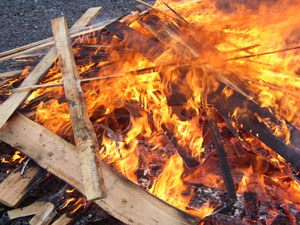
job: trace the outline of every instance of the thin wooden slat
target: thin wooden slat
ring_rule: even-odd
[[[16,71],[11,71],[3,73],[0,73],[0,78],[4,78],[13,77],[22,73],[24,71],[22,70],[14,70]]]
[[[52,37],[50,38],[21,47],[19,48],[22,49],[18,51],[14,51],[10,52],[11,51],[6,52],[4,56],[0,57],[0,62],[15,58],[20,56],[44,49],[48,47],[50,47],[54,45],[54,38]],[[91,27],[87,28],[86,27],[75,31],[71,30],[70,29],[71,34],[71,38],[73,38],[90,33],[103,29],[104,27],[110,23],[111,23],[117,19],[111,19],[113,20],[109,20],[95,24]]]
[[[80,86],[80,80],[72,48],[66,21],[65,17],[63,17],[52,20],[52,28],[55,40],[61,70],[63,78],[64,89],[68,104],[71,121],[78,155],[81,163],[81,167],[86,196],[88,200],[93,200],[101,198],[105,196],[105,188],[102,175],[101,162],[97,168],[96,160],[96,156],[99,151],[99,146],[95,132],[89,119],[84,94]]]
[[[210,128],[210,132],[213,138],[214,143],[216,147],[218,157],[220,164],[225,185],[229,196],[232,200],[236,200],[237,198],[234,184],[230,169],[228,163],[226,156],[226,155],[222,141],[222,137],[219,130],[215,116],[215,111],[211,109],[208,109],[207,112],[208,119],[208,123]]]
[[[56,215],[55,208],[54,204],[50,202],[48,202],[44,205],[43,205],[37,213],[29,222],[32,225],[46,225],[50,224],[52,220],[55,216]]]
[[[47,202],[43,202],[39,201],[38,202],[34,202],[33,204],[20,208],[15,209],[7,211],[7,213],[10,219],[11,220],[22,217],[33,215],[37,213],[46,203]]]
[[[80,164],[75,147],[47,129],[25,117],[20,114],[16,114],[0,132],[0,139],[21,151],[36,161],[39,165],[68,183],[84,194],[84,190],[82,178],[82,174],[80,168]],[[107,197],[96,201],[99,206],[113,216],[117,218],[126,224],[137,224],[154,225],[161,224],[168,225],[199,224],[199,219],[171,206],[155,197],[119,175],[104,164],[103,169],[104,181],[107,188]]]
[[[72,32],[77,33],[82,27],[88,25],[92,20],[93,22],[94,18],[104,9],[101,7],[93,7],[95,8],[90,8],[79,18],[78,23],[76,22],[72,27]],[[2,57],[6,56],[11,55],[15,53],[20,52],[24,50],[33,48],[38,46],[42,46],[46,47],[54,44],[54,38],[52,37],[43,40],[26,45],[20,47],[4,52],[0,53],[0,61],[4,61],[1,59],[5,59]],[[48,44],[51,43],[50,45]]]
[[[53,64],[57,54],[56,52],[56,48],[52,48],[43,58],[38,65],[34,68],[32,72],[27,76],[19,87],[21,87],[30,86],[36,84],[42,77],[45,73],[52,65]],[[0,129],[1,129],[9,118],[14,112],[21,104],[26,98],[29,95],[30,91],[26,91],[24,92],[14,93],[11,95],[9,97],[5,102],[0,105]],[[86,19],[86,16],[87,17],[91,19],[94,17],[91,17],[89,10],[72,26],[86,26],[91,21]],[[101,11],[102,7],[99,7],[98,10]],[[97,14],[97,10],[93,13]],[[71,31],[73,30],[71,26]],[[89,12],[89,14],[86,13]]]

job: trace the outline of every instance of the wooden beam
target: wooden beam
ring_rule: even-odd
[[[39,212],[39,211],[46,203],[47,202],[37,201],[39,202],[34,202],[33,204],[20,208],[15,209],[7,211],[7,213],[10,219],[11,220],[22,217],[33,215]]]
[[[56,48],[53,47],[43,58],[33,70],[24,80],[19,87],[21,87],[30,86],[36,84],[43,76],[46,72],[53,64],[57,54],[56,53]],[[9,97],[5,102],[0,105],[0,129],[1,129],[9,118],[14,112],[22,103],[26,98],[29,95],[30,91],[26,91],[24,92],[14,93],[11,95]],[[71,27],[71,31],[73,30],[72,27],[74,26],[78,27],[79,26],[86,26],[92,20],[87,20],[86,17],[92,19],[91,15],[86,15],[89,10]],[[101,7],[97,9],[100,11],[102,9]],[[97,14],[97,11],[93,12]]]
[[[46,202],[35,215],[29,222],[32,225],[47,225],[51,223],[52,219],[56,216],[55,207],[53,203],[51,202]]]
[[[64,89],[67,100],[76,147],[81,164],[83,179],[87,200],[93,200],[101,198],[105,196],[105,188],[102,175],[102,163],[96,164],[97,157],[99,152],[99,146],[95,132],[89,118],[84,93],[81,89],[80,84],[80,80],[72,48],[66,21],[65,17],[63,17],[52,20],[52,27],[57,49],[60,66],[63,78]]]
[[[36,161],[39,165],[68,183],[84,194],[84,189],[82,179],[82,174],[80,168],[80,163],[74,146],[67,142],[63,139],[42,126],[17,113],[0,132],[0,139],[21,151]],[[116,218],[127,224],[139,224],[152,225],[163,224],[168,225],[199,224],[199,219],[171,206],[150,194],[118,174],[104,164],[103,169],[104,181],[107,188],[107,198],[95,201],[100,207]]]
[[[44,174],[37,165],[32,165],[27,168],[25,173],[22,177],[18,169],[14,171],[0,184],[0,202],[5,205],[11,207],[16,207],[23,199],[29,191],[33,188],[36,183],[36,181],[40,179],[43,175]]]
[[[208,123],[210,128],[210,132],[213,138],[214,143],[216,148],[218,157],[220,164],[225,185],[229,196],[231,200],[237,200],[237,198],[234,184],[230,169],[228,163],[225,151],[222,140],[222,137],[219,130],[215,116],[215,111],[212,109],[208,109],[207,112],[208,119]]]

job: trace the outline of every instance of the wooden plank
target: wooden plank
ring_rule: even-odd
[[[50,224],[52,220],[55,216],[56,215],[55,208],[54,204],[50,202],[48,202],[44,205],[43,205],[37,213],[29,222],[32,225],[46,225]]]
[[[42,202],[40,201],[24,207],[11,210],[7,211],[7,213],[10,219],[13,220],[13,219],[28,216],[33,215],[39,212],[39,211],[46,203],[47,202]]]
[[[28,76],[27,76],[19,87],[21,87],[30,86],[35,84],[42,78],[45,73],[52,65],[53,64],[57,54],[56,53],[56,48],[52,48],[43,58]],[[14,93],[11,95],[9,97],[5,102],[0,105],[0,129],[1,129],[9,118],[14,112],[22,103],[26,98],[29,95],[30,91],[23,91],[25,92]],[[89,15],[83,16],[79,19],[83,19],[82,20],[78,20],[71,28],[71,32],[73,26],[79,27],[77,26],[87,26],[90,21],[86,19],[86,17],[90,18],[94,18]],[[99,11],[102,8],[98,8]],[[86,14],[89,10],[85,13]]]
[[[212,109],[208,109],[207,112],[208,119],[208,123],[210,128],[210,132],[213,138],[214,143],[216,148],[218,157],[220,164],[224,181],[228,195],[231,199],[232,200],[237,200],[237,198],[234,184],[230,169],[228,163],[225,151],[222,140],[222,136],[221,136],[215,116],[215,111]]]
[[[81,168],[83,177],[83,181],[85,189],[85,193],[88,201],[98,199],[105,196],[105,187],[103,182],[102,171],[101,167],[102,163],[96,164],[97,156],[99,152],[99,146],[96,135],[88,114],[84,93],[81,89],[80,84],[80,79],[74,57],[66,21],[65,17],[63,17],[52,20],[52,27],[57,49],[59,61],[63,79],[64,89],[67,100],[76,147],[81,164]]]
[[[70,223],[71,221],[72,223],[73,218],[67,217],[67,214],[64,214],[62,215],[51,224],[54,225],[66,225]]]
[[[74,146],[52,132],[38,124],[17,113],[0,132],[0,140],[4,141],[12,146],[17,148],[37,162],[41,167],[46,168],[50,172],[59,177],[80,191],[84,194],[82,175],[80,168],[80,163]],[[110,214],[127,224],[139,224],[152,225],[163,224],[168,225],[199,224],[199,219],[169,205],[150,194],[118,174],[104,164],[103,169],[104,181],[107,188],[107,198],[95,201],[98,205]]]
[[[40,172],[39,173],[40,169],[38,165],[32,165],[27,168],[25,173],[22,177],[20,174],[20,171],[16,170],[11,173],[0,185],[0,202],[5,205],[11,207],[16,207],[23,199],[28,192],[32,189],[36,182],[35,181],[42,177],[42,171]]]

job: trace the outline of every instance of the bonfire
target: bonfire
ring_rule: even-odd
[[[300,102],[298,97],[300,88],[300,27],[300,2],[291,0],[266,1],[176,0],[158,0],[154,6],[144,3],[149,8],[142,12],[128,15],[79,32],[87,33],[72,38],[72,51],[67,52],[60,37],[58,21],[52,21],[56,47],[47,52],[59,56],[50,68],[32,83],[24,83],[31,74],[37,72],[31,67],[26,67],[20,76],[13,75],[0,78],[6,81],[1,87],[1,101],[0,112],[8,115],[1,121],[0,139],[26,154],[38,163],[86,195],[90,201],[100,198],[109,205],[111,189],[107,182],[108,166],[129,180],[130,185],[139,186],[142,192],[148,192],[176,208],[187,213],[175,223],[230,224],[299,224],[300,196],[299,176],[300,166]],[[81,164],[83,181],[71,182],[65,171],[78,165],[75,152],[75,162],[61,173],[49,162],[29,150],[21,140],[28,138],[17,124],[28,119],[36,121],[32,127],[41,125],[51,131],[62,138],[67,147],[75,142]],[[131,215],[119,215],[129,210],[121,208],[118,214],[103,203],[99,205],[125,223],[166,224],[162,218],[165,212],[157,216],[154,222],[144,215],[140,221]],[[19,103],[13,110],[9,110],[12,104],[7,103],[12,97],[24,95]],[[53,162],[65,152],[59,153],[53,146]],[[26,118],[18,114],[9,119],[17,107]],[[139,214],[155,213],[141,208]],[[69,53],[73,61],[68,62],[64,57]],[[71,70],[75,71],[73,78],[66,76]],[[36,146],[44,138],[34,138]],[[93,152],[86,162],[86,151]],[[38,60],[42,59],[44,53],[39,53]],[[49,39],[46,45],[54,45]],[[88,133],[81,133],[87,127]],[[83,108],[82,116],[78,108]],[[96,187],[89,183],[95,181]],[[28,126],[24,121],[24,129]],[[119,211],[116,204],[114,210]]]

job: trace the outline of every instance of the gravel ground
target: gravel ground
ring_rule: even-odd
[[[101,19],[118,17],[126,14],[133,10],[136,10],[137,3],[133,0],[73,0],[63,1],[65,0],[0,0],[0,52],[5,51],[47,38],[52,35],[51,24],[51,20],[58,17],[65,16],[67,19],[69,26],[75,22],[88,8],[99,6],[105,7],[103,11],[97,18]],[[0,72],[5,72],[9,70],[8,66],[9,62],[5,63],[0,63]],[[145,1],[149,3],[154,1]]]

